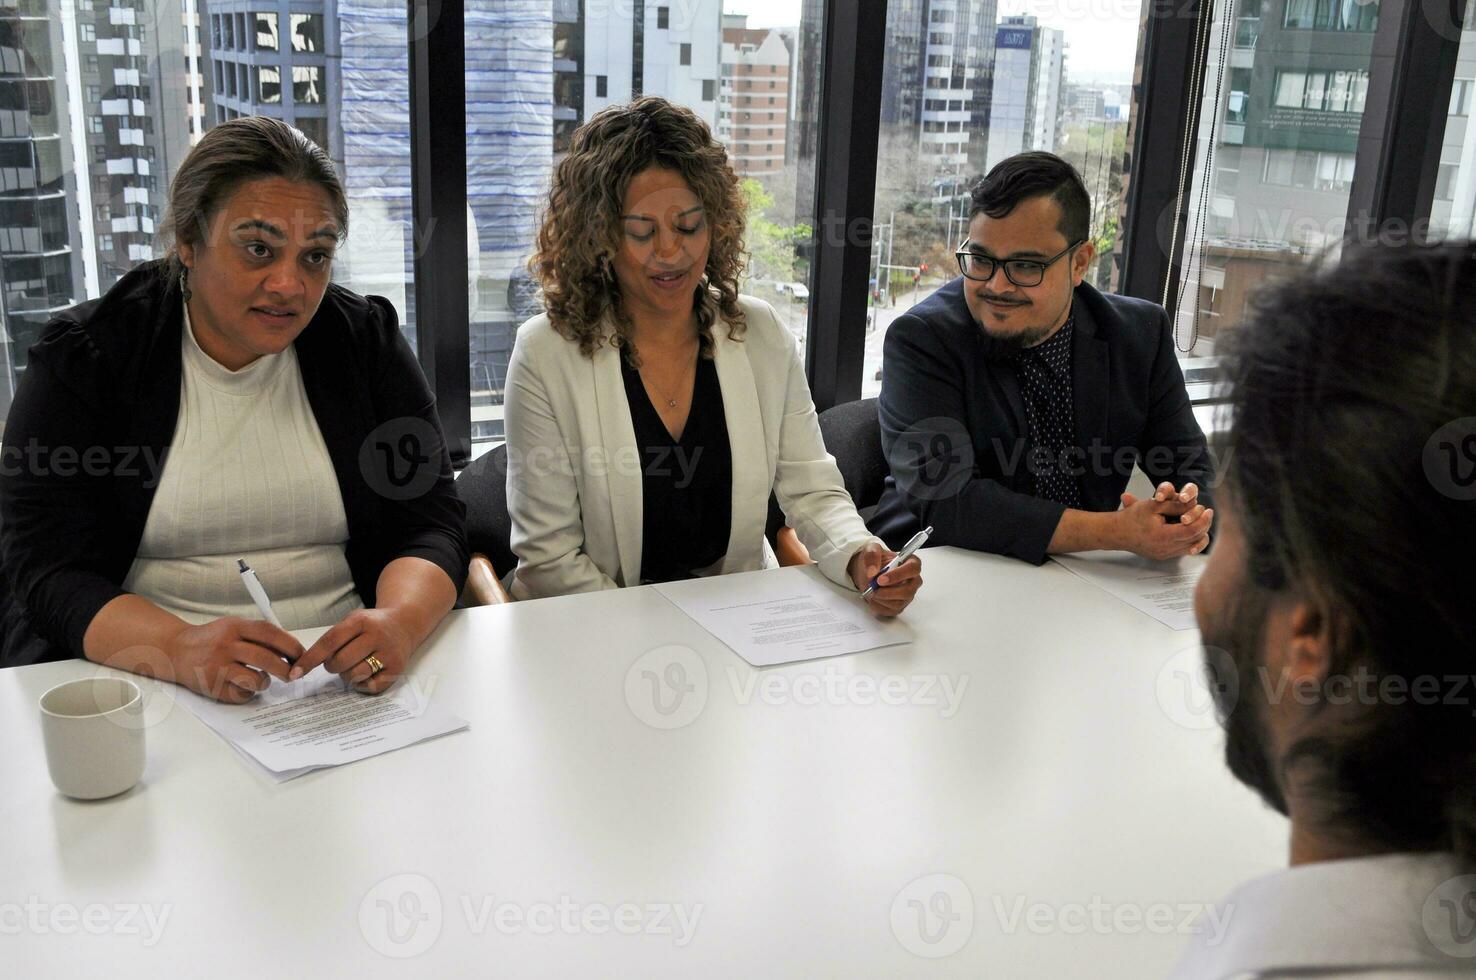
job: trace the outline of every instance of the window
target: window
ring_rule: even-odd
[[[278,28],[278,14],[270,12],[254,13],[255,31],[255,39],[254,46],[257,51],[275,52],[279,51]]]
[[[1032,7],[1033,17],[1011,16],[1004,5],[970,4],[940,5],[889,3],[886,15],[886,44],[873,225],[867,335],[861,377],[861,396],[874,397],[881,388],[883,338],[894,319],[958,275],[954,250],[968,236],[969,189],[973,180],[1007,157],[1033,149],[1061,154],[1081,173],[1092,202],[1090,229],[1099,256],[1089,268],[1087,280],[1110,291],[1127,156],[1127,123],[1140,27],[1137,8],[1089,19]],[[1067,110],[1068,89],[1099,89],[1124,111],[1102,119],[1079,119]],[[1094,61],[1078,57],[1089,49]]]
[[[1476,238],[1476,161],[1466,150],[1475,134],[1471,133],[1473,84],[1472,78],[1456,78],[1453,83],[1438,167],[1435,191],[1430,216],[1433,237]],[[1465,27],[1461,33],[1457,56],[1458,70],[1464,70],[1476,60],[1476,8],[1467,5]]]
[[[1455,195],[1455,183],[1460,170],[1460,163],[1440,163],[1434,197],[1435,202],[1453,202]]]
[[[1331,112],[1362,113],[1367,93],[1368,75],[1367,70],[1337,70],[1333,71],[1282,71],[1277,74],[1274,105],[1279,108],[1297,108]]]
[[[323,117],[307,117],[299,116],[296,123],[297,128],[325,150],[330,150],[329,143],[327,119]]]
[[[1372,32],[1377,29],[1378,15],[1378,5],[1360,0],[1287,0],[1283,25],[1286,29],[1301,29],[1332,32],[1340,31]]]
[[[1376,23],[1378,2],[1355,5],[1316,0],[1289,0],[1282,23],[1260,21],[1261,7],[1248,10],[1257,17],[1255,49],[1226,56],[1230,95],[1219,107],[1211,105],[1213,85],[1206,84],[1200,124],[1199,145],[1187,208],[1179,298],[1172,315],[1180,357],[1195,359],[1214,356],[1216,343],[1243,320],[1249,298],[1261,282],[1303,264],[1327,249],[1337,250],[1348,231],[1348,201],[1356,169],[1356,154],[1367,94],[1372,45],[1371,25]],[[1231,0],[1214,0],[1222,19]],[[1211,61],[1207,78],[1220,69]]]
[[[495,3],[475,22],[467,17],[468,200],[474,225],[469,251],[473,304],[469,331],[472,438],[477,451],[502,440],[503,383],[517,326],[540,310],[536,285],[527,272],[539,210],[545,203],[549,179],[571,133],[609,100],[621,103],[631,97],[631,82],[639,75],[643,92],[672,98],[704,119],[725,147],[749,205],[747,269],[740,276],[740,289],[768,300],[802,343],[806,338],[816,138],[814,121],[789,120],[781,104],[772,116],[759,106],[772,90],[783,94],[785,67],[768,63],[776,49],[812,70],[820,57],[818,33],[823,5],[803,0],[768,0],[770,23],[797,25],[798,35],[746,36],[741,44],[723,40],[723,15],[748,12],[737,0],[682,5],[661,1],[598,5],[602,17],[585,21],[580,46],[566,43],[550,52],[554,78],[509,59],[499,38],[524,21]],[[508,102],[551,100],[553,138],[508,132]],[[558,45],[558,13],[554,14],[545,46]],[[643,35],[638,49],[632,34]]]
[[[1470,115],[1470,106],[1473,83],[1473,79],[1455,79],[1453,83],[1449,111],[1449,115],[1464,117]]]
[[[292,13],[291,17],[292,35],[292,47],[294,52],[320,52],[325,51],[322,15],[309,13]]]
[[[269,105],[280,104],[282,100],[280,69],[275,66],[258,66],[257,70],[258,80],[257,101],[262,104]]]
[[[321,69],[316,66],[294,66],[292,70],[293,80],[294,101],[298,104],[316,105],[323,103],[323,98],[321,86]]]

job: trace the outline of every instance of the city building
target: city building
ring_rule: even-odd
[[[1195,340],[1195,356],[1213,353],[1215,335],[1241,321],[1251,294],[1265,277],[1302,263],[1341,241],[1347,226],[1347,213],[1379,4],[1339,5],[1311,0],[1252,0],[1242,5],[1233,27],[1222,105],[1211,109],[1219,118],[1212,145],[1208,126],[1201,126],[1199,151],[1213,177],[1206,192],[1197,189],[1190,203],[1191,219],[1183,315],[1193,315],[1193,327],[1182,332]]]
[[[138,262],[153,258],[169,180],[205,127],[209,95],[203,80],[199,9],[195,0],[166,0],[151,5],[122,0],[104,4],[93,0],[57,5],[31,1],[0,8],[0,88],[3,92],[0,179],[0,302],[6,370],[0,384],[0,402],[7,407],[28,347],[52,314],[104,291]]]
[[[790,88],[792,53],[779,31],[746,28],[746,16],[724,16],[723,21],[721,78],[716,136],[727,145],[734,168],[740,176],[764,177],[783,170],[787,156],[791,92]]]
[[[995,55],[985,166],[985,171],[1010,156],[1030,150],[1054,152],[1059,145],[1065,106],[1065,40],[1063,31],[1040,26],[1033,14],[1004,17],[996,31],[994,47]]]
[[[881,124],[885,138],[914,141],[922,180],[956,177],[961,180],[979,168],[988,126],[989,92],[994,51],[995,0],[900,0],[887,6],[888,49],[884,68]]]

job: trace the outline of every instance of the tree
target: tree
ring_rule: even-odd
[[[785,282],[804,279],[807,275],[803,262],[798,259],[796,246],[811,239],[811,227],[806,224],[784,225],[773,219],[774,198],[757,179],[745,178],[739,185],[747,206],[747,249],[749,256],[747,275],[752,279]]]

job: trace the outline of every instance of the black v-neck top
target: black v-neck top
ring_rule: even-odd
[[[732,459],[721,390],[713,360],[698,357],[691,409],[680,440],[673,440],[648,395],[637,370],[622,356],[622,377],[641,460],[643,491],[643,530],[640,578],[643,584],[691,578],[720,561],[726,554],[731,525]]]

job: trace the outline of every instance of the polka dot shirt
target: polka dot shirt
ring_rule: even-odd
[[[1035,473],[1036,495],[1075,508],[1082,507],[1077,477],[1061,468],[1063,450],[1075,445],[1072,376],[1072,342],[1074,317],[1050,338],[1037,346],[1019,351],[1013,357],[1024,403],[1029,432],[1030,449],[1023,458]],[[1076,461],[1068,460],[1067,465],[1073,465]]]

